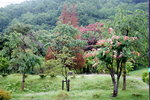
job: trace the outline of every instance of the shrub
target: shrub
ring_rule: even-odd
[[[38,75],[41,77],[39,78],[44,78],[48,75],[42,74]]]
[[[0,90],[0,100],[10,100],[12,98],[10,93],[8,91]]]
[[[4,73],[3,72],[2,77],[4,77],[8,76],[8,74]]]
[[[132,96],[136,96],[137,97],[142,96],[142,95],[138,93],[134,93],[133,95],[132,93]]]
[[[25,74],[25,78],[29,77],[27,76],[29,75]]]
[[[53,77],[51,78],[56,77],[56,74],[54,73],[50,73],[50,77]]]
[[[147,83],[149,82],[149,77],[148,72],[143,72],[142,75],[142,80]]]

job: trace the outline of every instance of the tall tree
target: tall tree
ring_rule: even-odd
[[[140,52],[141,55],[143,55],[142,59],[138,60],[137,57],[132,58],[136,60],[136,63],[143,64],[143,66],[148,65],[147,63],[148,59],[148,52],[149,52],[147,47],[148,43],[148,34],[147,36],[148,31],[147,14],[146,12],[139,10],[138,10],[134,12],[127,11],[120,9],[119,11],[114,18],[115,19],[113,25],[114,28],[117,33],[121,33],[123,35],[130,36],[134,36],[138,38],[139,40],[133,45],[132,46],[136,51]],[[126,88],[126,68],[124,68],[123,71],[123,90],[127,89]],[[139,48],[142,46],[142,47],[140,50]]]
[[[104,40],[100,40],[95,44],[102,47],[99,47],[101,48],[95,49],[92,53],[85,55],[88,57],[97,55],[98,59],[104,62],[105,62],[106,66],[107,70],[108,69],[111,76],[113,85],[114,87],[112,96],[115,97],[118,95],[119,82],[121,74],[122,74],[122,71],[125,66],[125,61],[126,63],[127,58],[130,58],[132,54],[131,50],[132,49],[128,46],[131,45],[132,41],[137,40],[137,37],[118,36],[117,36],[113,34],[112,34],[110,38]],[[116,73],[116,78],[115,76]],[[114,65],[115,63],[115,67]]]
[[[6,41],[4,46],[1,52],[0,51],[1,56],[8,57],[10,61],[10,65],[11,71],[18,72],[22,73],[22,84],[21,89],[24,90],[25,84],[25,74],[32,70],[35,65],[40,64],[40,59],[37,55],[36,57],[36,43],[32,41],[32,39],[30,35],[32,33],[28,33],[29,31],[25,24],[19,24],[20,25],[16,25],[19,27],[14,27],[11,29],[9,34],[4,36],[7,38],[7,41]],[[21,26],[23,25],[23,27]]]

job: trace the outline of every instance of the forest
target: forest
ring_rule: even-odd
[[[147,69],[148,65],[148,56],[149,52],[148,47],[148,0],[29,0],[18,4],[12,4],[2,8],[0,8],[0,100],[75,100],[136,100],[148,100],[148,86],[149,78]]]

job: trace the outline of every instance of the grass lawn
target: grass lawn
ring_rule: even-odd
[[[6,77],[1,77],[0,75],[0,88],[3,89],[10,91],[12,93],[13,99],[11,100],[148,100],[148,85],[140,80],[131,77],[127,78],[127,89],[128,90],[124,91],[121,90],[122,86],[122,80],[121,78],[120,84],[119,93],[118,97],[115,98],[111,97],[112,89],[113,89],[110,76],[108,75],[78,75],[75,79],[71,79],[70,77],[71,83],[71,92],[61,91],[61,82],[63,78],[64,77],[58,76],[54,78],[49,77],[49,76],[43,79],[42,79],[37,75],[28,75],[28,77],[26,79],[25,87],[26,87],[24,92],[22,92],[20,88],[21,86],[21,75],[19,74],[13,74]]]

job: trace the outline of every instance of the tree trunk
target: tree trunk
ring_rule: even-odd
[[[68,89],[68,81],[67,77],[65,78],[66,84],[66,89]]]
[[[118,93],[118,82],[119,84],[118,79],[116,83],[116,81],[114,73],[112,73],[111,76],[114,87],[112,97],[117,97]]]
[[[118,84],[115,82],[113,83],[114,87],[112,97],[117,97],[118,93]]]
[[[113,87],[113,92],[112,97],[117,97],[118,93],[118,83],[117,85],[118,81],[117,83],[115,77],[114,72],[111,71],[110,73],[112,80],[114,88]]]
[[[22,73],[22,85],[21,89],[24,90],[25,77],[25,73]]]
[[[126,69],[124,67],[123,76],[123,86],[122,90],[126,90]]]

